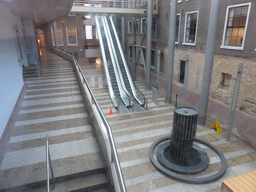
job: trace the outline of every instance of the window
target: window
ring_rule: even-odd
[[[186,13],[185,27],[184,36],[184,40],[183,44],[191,45],[195,45],[196,43],[197,28],[198,20],[198,11],[193,11],[195,12],[190,12]]]
[[[135,24],[136,28],[135,29],[137,35],[137,30],[139,34],[139,21],[140,20],[136,19],[136,26]]]
[[[154,18],[152,20],[152,39],[156,40],[157,36],[157,20],[158,19]]]
[[[145,31],[146,33],[147,23],[147,19],[146,18],[142,18],[141,21],[141,33],[142,35]]]
[[[143,66],[146,62],[146,48],[141,48],[142,52],[141,53],[141,60],[140,62]],[[144,59],[145,63],[143,63],[143,57],[144,55]]]
[[[132,46],[130,46],[128,47],[129,51],[129,59],[132,59]]]
[[[221,48],[228,48],[232,49],[243,50],[244,45],[244,41],[246,33],[247,26],[249,18],[250,9],[251,3],[247,3],[245,4],[241,4],[227,7],[226,17],[224,30]]]
[[[155,69],[155,50],[151,50],[151,68],[154,69]]]
[[[68,27],[66,28],[67,34],[67,42],[68,46],[76,46],[78,45],[77,40],[77,34],[76,27]]]
[[[132,20],[128,21],[128,34],[131,34],[132,32]]]
[[[57,32],[58,44],[59,46],[63,46],[63,41],[62,32],[62,28],[60,27],[61,28],[57,28]]]
[[[186,61],[184,60],[180,60],[180,73],[179,82],[184,84],[185,75],[185,71]]]
[[[176,19],[176,30],[175,39],[175,43],[178,44],[179,42],[179,38],[180,24],[180,20],[181,14],[177,14]]]
[[[52,45],[55,46],[55,41],[53,29],[51,26],[51,30],[52,40]]]
[[[85,25],[85,29],[86,39],[93,39],[92,26],[93,25]]]
[[[58,44],[59,46],[63,46],[63,42],[62,29],[60,26],[58,29],[57,27],[57,32]],[[55,45],[56,47],[55,41],[55,37],[54,30],[51,26],[52,43],[54,47]]]

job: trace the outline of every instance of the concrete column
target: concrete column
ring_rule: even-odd
[[[220,0],[212,0],[211,5],[210,17],[209,22],[208,33],[207,37],[206,54],[204,70],[201,93],[199,109],[199,113],[198,122],[199,125],[205,125],[206,117],[208,106],[209,95],[210,89],[212,72],[214,56],[215,48],[215,42],[217,29],[219,12],[220,2]]]
[[[55,19],[53,22],[54,31],[55,41],[55,46],[58,47],[59,47],[58,44],[58,40],[57,31],[57,27]]]
[[[153,4],[153,0],[148,0],[147,18],[147,43],[146,60],[146,89],[150,90],[150,75],[151,59],[152,40],[152,20]]]
[[[170,21],[169,38],[168,53],[168,57],[167,76],[167,82],[166,99],[166,103],[170,103],[172,99],[172,93],[173,75],[174,56],[175,46],[175,41],[176,25],[177,9],[176,11],[177,5],[177,0],[171,0],[171,6]]]

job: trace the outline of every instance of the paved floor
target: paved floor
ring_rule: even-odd
[[[46,135],[49,135],[49,145],[55,176],[60,177],[97,169],[104,169],[104,165],[100,156],[98,146],[91,127],[87,121],[87,116],[80,91],[73,68],[71,63],[54,54],[44,52],[41,69],[39,73],[35,75],[34,74],[26,75],[25,85],[16,107],[12,121],[6,131],[5,135],[2,139],[0,155],[0,189],[8,188],[45,180],[46,176],[46,154],[45,145]]]
[[[198,126],[197,131],[197,137],[206,141],[212,144],[222,151],[227,159],[228,165],[227,171],[223,177],[217,181],[209,184],[194,185],[181,183],[166,177],[160,173],[154,168],[149,159],[149,148],[153,142],[159,138],[170,135],[172,127],[173,113],[174,108],[173,105],[165,104],[163,96],[158,97],[159,105],[152,104],[151,95],[151,91],[145,90],[143,85],[137,83],[137,86],[145,95],[149,100],[149,106],[148,111],[121,115],[116,114],[112,115],[107,115],[111,106],[111,102],[109,98],[105,79],[104,70],[91,65],[81,66],[84,73],[95,95],[109,122],[113,132],[116,145],[121,164],[127,190],[131,192],[156,191],[160,192],[165,191],[177,192],[184,191],[198,192],[213,191],[219,191],[223,180],[252,171],[256,169],[256,155],[255,148],[250,147],[245,143],[233,136],[230,142],[225,141],[226,132],[218,133],[211,128],[211,123],[205,126]],[[210,159],[210,164],[206,171],[200,174],[199,177],[207,176],[216,172],[221,166],[220,160],[214,152],[207,148],[203,147]]]
[[[45,152],[44,148],[46,135],[50,135],[50,148],[54,166],[57,175],[62,175],[68,172],[74,172],[94,168],[92,162],[102,165],[98,152],[93,151],[97,148],[91,129],[86,120],[87,115],[84,109],[77,82],[70,63],[50,53],[47,57],[43,58],[43,68],[40,77],[27,79],[25,88],[17,106],[17,110],[2,142],[0,153],[0,189],[37,181],[45,177]],[[159,96],[159,106],[151,102],[151,91],[145,90],[143,85],[137,84],[138,88],[142,91],[149,100],[148,111],[130,114],[118,115],[113,107],[108,94],[104,71],[88,63],[82,63],[82,68],[104,113],[111,126],[127,188],[130,192],[147,191],[219,191],[223,180],[252,171],[256,169],[256,153],[254,149],[235,137],[229,142],[225,141],[225,131],[218,133],[211,129],[211,124],[204,126],[198,126],[197,137],[205,140],[214,145],[224,153],[228,162],[228,169],[224,177],[213,183],[201,185],[191,185],[178,182],[168,178],[156,171],[149,160],[148,150],[154,140],[171,134],[174,105],[164,104],[164,96]],[[199,176],[204,176],[213,173],[219,169],[220,161],[211,150],[205,148],[210,158],[210,164],[207,170]],[[114,115],[108,115],[110,108],[112,108]]]

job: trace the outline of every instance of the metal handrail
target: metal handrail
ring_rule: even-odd
[[[118,82],[118,87],[121,98],[126,107],[131,107],[131,99],[127,92],[125,86],[124,88],[124,83],[123,83],[119,73],[117,67],[115,56],[115,53],[113,49],[114,46],[112,41],[111,36],[109,33],[109,30],[108,25],[105,20],[103,15],[101,18],[105,33],[109,49],[109,50],[111,57],[112,63],[114,70],[116,78],[117,84]]]
[[[94,103],[98,113],[106,129],[108,139],[111,151],[112,162],[113,162],[115,167],[116,173],[118,180],[121,192],[126,192],[126,188],[125,186],[121,168],[118,157],[112,132],[110,127],[105,116],[96,99],[83,73],[79,63],[78,62],[74,55],[63,51],[59,49],[55,48],[57,50],[64,53],[69,55],[72,59],[74,63],[77,67],[80,74],[88,91],[91,98],[91,101]]]
[[[53,190],[55,187],[55,179],[53,171],[53,169],[50,156],[49,145],[48,136],[46,136],[46,172],[47,188],[47,192],[50,192],[50,170],[51,172],[53,184]]]
[[[130,74],[126,60],[123,52],[122,49],[121,43],[120,43],[114,23],[112,18],[110,15],[110,20],[115,37],[117,42],[118,48],[120,52],[120,53],[127,76],[132,90],[132,93],[135,99],[139,104],[144,106],[145,104],[145,98],[142,92],[139,91],[136,87],[134,83]],[[139,93],[142,97],[143,101],[141,101],[137,94],[138,91]]]

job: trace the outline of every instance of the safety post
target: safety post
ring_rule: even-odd
[[[234,91],[233,98],[231,106],[231,109],[229,117],[228,127],[226,141],[230,141],[231,134],[234,120],[235,115],[235,111],[238,97],[239,91],[242,75],[243,68],[243,64],[242,63],[238,65],[238,68],[237,73],[235,86]]]
[[[183,88],[183,95],[182,106],[185,106],[186,105],[186,101],[187,87],[188,74],[189,64],[189,60],[190,56],[188,55],[186,56],[185,71],[184,85]]]

